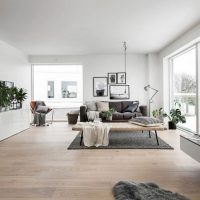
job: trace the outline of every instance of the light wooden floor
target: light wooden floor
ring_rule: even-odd
[[[145,181],[152,181],[167,189],[178,192],[188,196],[192,200],[200,200],[200,164],[179,150],[179,139],[178,132],[167,131],[158,133],[160,137],[173,146],[176,150],[81,150],[67,150],[67,147],[71,142],[78,132],[72,132],[70,127],[65,123],[55,123],[48,127],[40,127],[42,128],[33,127],[28,130],[6,140],[0,142],[0,200],[12,200],[16,199],[25,200],[45,200],[49,199],[62,200],[108,200],[113,199],[111,191],[112,186],[120,180]]]

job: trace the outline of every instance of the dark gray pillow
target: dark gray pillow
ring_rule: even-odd
[[[40,106],[45,106],[45,105],[44,101],[36,101],[36,108]]]
[[[47,106],[43,106],[39,105],[36,109],[36,112],[41,113],[45,113],[46,114],[47,113],[49,108]]]
[[[144,117],[139,117],[133,118],[130,120],[129,121],[130,123],[134,123],[135,124],[147,126],[156,125],[162,122],[158,119],[153,117],[146,117],[142,116]]]
[[[132,112],[132,113],[136,111],[138,107],[139,103],[140,102],[133,102],[133,104],[131,104],[123,111],[126,112]]]

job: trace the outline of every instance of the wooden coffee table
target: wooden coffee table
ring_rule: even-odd
[[[158,146],[159,144],[157,133],[157,131],[161,131],[165,130],[165,128],[162,124],[157,126],[141,126],[126,122],[113,123],[111,122],[109,123],[108,123],[110,127],[110,131],[120,131],[124,132],[129,131],[139,131],[144,132],[142,131],[147,131],[149,132],[149,136],[151,139],[151,131],[154,131],[155,133],[157,144]],[[81,122],[82,124],[77,124],[72,127],[72,130],[76,131],[80,131],[81,133],[80,145],[82,144],[83,136],[83,134],[82,125],[84,125],[84,122]]]

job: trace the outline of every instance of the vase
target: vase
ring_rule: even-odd
[[[169,129],[176,129],[176,125],[173,121],[169,121],[168,124]]]
[[[112,121],[112,115],[108,117],[107,118],[108,121]]]

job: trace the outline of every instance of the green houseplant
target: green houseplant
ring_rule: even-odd
[[[109,110],[102,113],[102,117],[107,118],[105,119],[111,121],[112,119],[112,115],[116,110],[114,108],[110,108]]]
[[[14,92],[16,92],[15,97],[17,101],[19,104],[19,108],[22,108],[22,103],[27,97],[27,93],[25,89],[21,88],[16,88],[18,89]]]
[[[175,107],[170,110],[170,114],[168,115],[167,113],[163,113],[164,118],[165,117],[168,117],[169,121],[168,123],[169,127],[169,129],[176,129],[176,125],[179,123],[186,123],[186,119],[185,116],[182,115],[181,110],[180,111],[181,106],[180,104],[176,102],[175,105]]]
[[[9,88],[5,86],[1,86],[0,89],[0,111],[4,110],[3,109],[7,110],[9,107],[11,102],[10,99],[10,90]]]
[[[181,105],[179,103],[175,102],[174,108],[171,109],[169,114],[168,114],[165,112],[164,112],[163,108],[159,108],[159,109],[153,111],[152,113],[154,117],[160,116],[167,117],[168,117],[169,121],[168,122],[169,129],[176,129],[176,125],[179,123],[186,123],[186,119],[185,116],[182,115],[181,110],[180,111]]]
[[[161,121],[163,122],[163,116],[164,118],[163,113],[164,113],[163,108],[158,108],[160,109],[153,110],[152,113],[153,117],[157,118]]]

